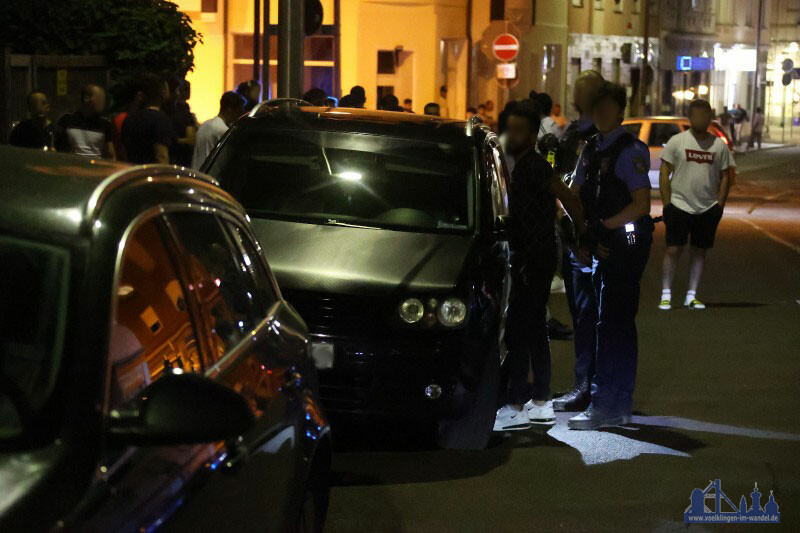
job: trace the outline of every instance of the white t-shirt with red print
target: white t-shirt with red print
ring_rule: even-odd
[[[666,145],[661,155],[661,159],[673,165],[674,169],[671,180],[671,202],[679,209],[694,214],[703,213],[717,204],[722,171],[736,164],[729,149],[719,137],[709,133],[704,139],[698,141],[689,129],[672,137]]]

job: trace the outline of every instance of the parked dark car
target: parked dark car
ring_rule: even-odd
[[[205,176],[169,166],[128,167],[65,155],[15,148],[0,148],[0,199],[0,454],[0,531],[151,531],[157,529],[203,531],[322,531],[328,497],[327,476],[330,460],[329,429],[315,398],[316,375],[303,321],[283,299],[240,205]]]
[[[508,280],[508,247],[504,229],[507,213],[507,174],[497,136],[476,121],[466,122],[402,113],[311,107],[303,105],[265,105],[238,121],[202,166],[244,205],[286,296],[309,325],[314,357],[320,370],[321,400],[327,412],[411,417],[436,424],[440,444],[447,447],[481,448],[489,441],[496,409]]]

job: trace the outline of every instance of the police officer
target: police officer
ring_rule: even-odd
[[[590,251],[596,259],[592,276],[598,304],[596,371],[591,387],[591,403],[584,412],[569,419],[568,426],[573,429],[594,429],[604,426],[630,423],[638,354],[638,345],[635,318],[638,308],[641,277],[649,257],[652,240],[653,224],[650,214],[649,152],[647,147],[621,127],[627,98],[625,88],[605,81],[599,88],[593,104],[592,115],[599,133],[589,140],[579,159],[575,180],[589,227],[581,238],[581,248]]]
[[[578,259],[575,252],[576,246],[574,231],[568,224],[570,219],[562,217],[561,237],[567,246],[563,246],[562,269],[566,295],[572,317],[574,334],[575,366],[574,388],[564,395],[553,399],[554,411],[583,411],[589,404],[589,389],[595,370],[597,306],[592,279],[592,258]],[[556,155],[556,172],[567,185],[572,183],[580,155],[587,141],[598,132],[591,118],[591,107],[598,89],[604,80],[596,71],[588,70],[581,73],[576,81],[573,94],[575,107],[580,114],[580,118],[572,122],[565,131],[559,143]]]

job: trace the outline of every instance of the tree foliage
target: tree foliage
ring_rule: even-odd
[[[106,55],[116,74],[148,71],[167,71],[182,75],[193,69],[194,59],[193,49],[198,42],[202,42],[202,35],[195,31],[188,16],[178,10],[177,5],[167,0],[0,0],[0,46],[11,48],[12,52],[30,54],[49,54]]]

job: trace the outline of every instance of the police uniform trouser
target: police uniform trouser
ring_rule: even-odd
[[[652,232],[637,235],[637,243],[630,246],[623,244],[613,245],[608,258],[597,260],[592,276],[598,307],[596,369],[591,389],[592,406],[596,409],[617,414],[630,414],[635,383],[638,357],[638,343],[635,319],[638,309],[641,278],[648,260],[652,241]]]
[[[531,399],[538,400],[548,400],[550,393],[551,366],[550,349],[546,321],[546,311],[550,288],[556,265],[554,260],[547,265],[543,265],[535,260],[512,267],[512,287],[509,302],[506,335],[507,357],[508,403],[521,404]],[[533,370],[533,387],[528,385],[528,375],[531,366]]]
[[[591,270],[586,271],[587,267],[578,261],[576,257],[570,251],[568,264],[571,290],[568,296],[572,301],[570,305],[573,317],[574,345],[576,359],[575,364],[575,387],[587,389],[595,374],[597,314],[598,310]]]

